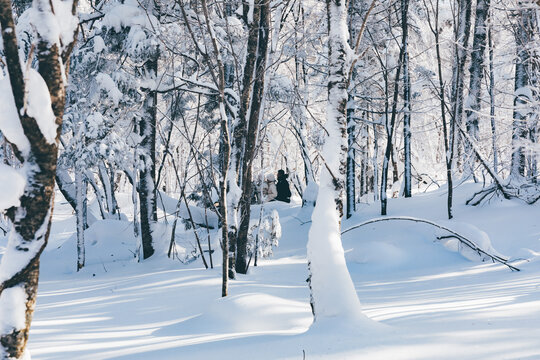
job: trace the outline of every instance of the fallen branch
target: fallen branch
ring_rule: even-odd
[[[296,216],[294,216],[292,217],[299,221],[301,226],[312,222],[312,220],[311,219],[306,221],[304,221],[298,217]]]
[[[436,227],[449,233],[459,241],[480,255],[484,255],[490,258],[494,262],[498,262],[507,266],[513,271],[520,271],[519,269],[507,263],[508,259],[489,253],[479,247],[472,241],[468,239],[462,235],[446,227],[433,222],[428,220],[417,218],[403,216],[405,217],[391,217],[377,218],[369,220],[351,227],[341,232],[341,236],[353,230],[373,223],[385,221],[410,221],[414,222],[427,224]]]
[[[519,199],[530,205],[536,203],[540,198],[540,188],[538,185],[530,184],[524,184],[520,186],[514,186],[511,182],[503,186],[504,191],[501,191],[499,187],[493,184],[475,193],[466,203],[468,205],[476,206],[482,203],[489,195],[493,196],[500,192],[507,199],[514,198]]]
[[[487,161],[482,155],[476,144],[462,127],[457,124],[459,130],[463,137],[467,140],[480,163],[486,170],[494,182],[492,185],[474,194],[465,204],[475,206],[483,202],[483,200],[491,194],[492,195],[499,193],[506,199],[517,198],[522,200],[531,205],[538,201],[540,198],[540,190],[538,186],[531,184],[522,184],[521,186],[517,186],[509,182],[505,183],[503,179],[498,176],[496,172],[492,170]],[[532,189],[532,194],[527,193],[527,189]]]

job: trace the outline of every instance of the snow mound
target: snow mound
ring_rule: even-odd
[[[346,261],[364,266],[367,270],[379,271],[385,269],[400,270],[425,269],[456,265],[465,261],[462,256],[444,249],[437,241],[432,229],[401,222],[388,222],[384,224],[380,223],[362,227],[343,235],[343,243]]]
[[[493,248],[491,241],[487,233],[483,231],[471,224],[462,222],[450,221],[438,221],[439,224],[448,228],[463,236],[475,244],[479,248],[487,253],[506,259],[507,257],[501,254]],[[479,253],[468,246],[463,244],[456,237],[444,238],[447,236],[452,235],[441,229],[436,232],[436,237],[443,237],[440,241],[445,248],[451,251],[459,253],[467,259],[471,261],[491,261],[490,257],[484,254]]]
[[[97,221],[90,226],[85,232],[85,268],[98,265],[106,268],[108,263],[132,261],[136,261],[135,255],[138,244],[137,240],[133,234],[133,227],[132,222],[106,219]],[[60,245],[56,242],[50,243],[47,247],[44,256],[47,267],[59,268],[62,273],[71,273],[76,271],[76,258],[77,254],[76,245],[76,235],[73,235]]]
[[[227,332],[238,333],[256,333],[294,331],[306,330],[310,323],[306,323],[306,319],[303,315],[306,305],[305,303],[291,300],[263,293],[246,293],[217,299],[209,306],[207,311],[198,316],[181,323],[181,327],[187,333],[193,334],[194,332],[215,333]],[[176,330],[182,332],[181,328]]]
[[[392,267],[401,265],[407,262],[410,257],[405,250],[394,244],[387,242],[369,241],[359,246],[355,246],[355,248],[347,252],[346,253],[346,260],[357,263],[375,263],[383,261],[388,265],[392,266]]]
[[[238,332],[267,331],[275,331],[303,327],[303,323],[296,323],[293,315],[301,312],[304,308],[304,303],[261,293],[249,293],[222,298],[216,301],[216,302],[205,315],[214,321],[214,325],[220,325]]]
[[[354,229],[354,235],[344,233],[344,246],[349,246],[346,256],[347,261],[362,264],[369,264],[376,267],[388,267],[393,268],[410,266],[415,268],[438,266],[444,264],[450,264],[458,259],[449,253],[455,253],[470,261],[491,261],[489,254],[504,259],[508,258],[494,249],[487,233],[468,223],[452,221],[441,221],[431,222],[413,218],[397,218],[385,223],[376,222]],[[466,244],[467,240],[474,246],[482,251],[476,250]],[[400,220],[410,220],[424,224],[415,224],[409,221],[398,221]],[[441,246],[447,251],[441,251]]]
[[[107,262],[121,260],[130,260],[134,259],[137,242],[133,234],[133,226],[130,222],[114,220],[102,220],[94,223],[90,228],[85,231],[86,255],[86,264],[89,265],[103,262],[104,258],[108,259]]]
[[[218,228],[218,216],[213,211],[205,209],[195,205],[189,204],[189,211],[184,201],[182,201],[180,205],[179,214],[178,212],[179,217],[186,219],[190,218],[189,214],[191,211],[191,215],[195,224],[200,225],[206,225],[207,223],[210,228]],[[176,213],[176,209],[178,202],[178,200],[160,191],[158,196],[157,205],[160,209],[171,215]]]

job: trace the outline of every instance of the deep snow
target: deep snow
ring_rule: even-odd
[[[259,266],[250,268],[249,274],[230,282],[230,297],[220,299],[220,257],[215,229],[212,233],[215,269],[205,270],[200,259],[187,265],[160,255],[138,264],[134,257],[136,242],[129,222],[99,221],[87,231],[87,267],[76,273],[75,220],[66,202],[58,195],[50,243],[42,257],[40,286],[37,306],[28,345],[33,359],[234,359],[407,359],[540,359],[540,240],[539,207],[525,205],[517,201],[495,201],[478,208],[462,205],[475,186],[468,183],[456,190],[455,221],[445,221],[445,194],[443,190],[416,195],[411,199],[389,199],[389,214],[419,217],[461,228],[467,223],[486,233],[496,251],[511,258],[522,271],[513,272],[503,265],[471,261],[441,245],[435,238],[440,233],[426,225],[401,222],[379,222],[350,232],[342,237],[347,264],[365,315],[374,321],[361,324],[323,320],[313,326],[307,284],[306,247],[310,213],[298,206],[280,203],[265,205],[278,209],[282,225],[282,239],[272,258],[259,261]],[[360,205],[356,214],[341,225],[344,229],[378,216],[379,204]],[[179,234],[178,240],[188,247],[191,229]],[[169,240],[165,236],[158,254],[164,254]],[[6,241],[3,237],[0,241],[0,255],[4,252]],[[125,211],[131,209],[126,197]]]

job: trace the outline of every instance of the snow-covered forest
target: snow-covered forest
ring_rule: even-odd
[[[540,0],[0,0],[0,359],[540,359],[540,168]]]

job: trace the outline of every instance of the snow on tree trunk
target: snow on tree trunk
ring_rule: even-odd
[[[478,141],[479,125],[478,115],[481,108],[481,89],[484,73],[485,54],[487,34],[487,20],[490,4],[490,0],[478,0],[476,10],[473,40],[473,46],[471,54],[471,61],[469,70],[470,74],[470,80],[468,102],[468,108],[466,111],[466,127],[469,137],[474,141]],[[474,175],[474,157],[472,155],[471,145],[465,141],[465,153],[467,157],[467,161],[465,165],[465,176]]]
[[[457,128],[461,126],[464,106],[464,89],[465,69],[470,33],[471,9],[471,0],[458,0],[458,16],[455,28],[454,61],[452,71],[451,110],[452,123],[450,131],[450,147],[459,153],[461,152],[462,137],[457,132]],[[458,163],[462,162],[460,155],[456,156]],[[459,143],[455,144],[456,135]],[[449,194],[452,190],[449,187]]]
[[[346,218],[350,218],[355,210],[356,212],[356,181],[356,153],[355,146],[356,130],[354,116],[354,104],[353,97],[349,94],[347,110],[347,143],[348,147],[347,156],[346,185]]]
[[[498,156],[496,128],[495,115],[495,84],[494,61],[494,49],[492,35],[492,21],[490,18],[489,22],[488,33],[489,57],[489,84],[490,106],[490,117],[492,140],[493,164],[493,169],[495,173],[498,173]]]
[[[251,7],[249,21],[245,20],[249,29],[249,33],[247,43],[247,51],[242,82],[242,92],[239,107],[239,115],[235,122],[233,130],[233,141],[231,149],[231,159],[229,173],[228,195],[230,220],[229,227],[229,274],[231,278],[235,278],[235,274],[237,270],[236,261],[238,238],[242,219],[239,213],[243,208],[241,203],[244,199],[243,193],[244,167],[246,143],[248,135],[248,131],[252,93],[257,55],[257,49],[259,34],[258,28],[260,23],[261,8],[260,2],[255,6]]]
[[[516,45],[517,58],[515,68],[515,92],[513,122],[511,170],[510,175],[512,181],[519,183],[525,181],[526,171],[526,167],[525,144],[527,143],[528,131],[527,123],[530,111],[530,102],[532,101],[531,80],[533,57],[530,50],[536,29],[536,10],[524,1],[517,12],[516,21],[514,32]]]
[[[23,193],[18,204],[10,204],[8,209],[3,208],[13,224],[11,229],[8,243],[0,265],[0,358],[21,358],[25,356],[25,349],[36,300],[39,271],[39,258],[47,243],[50,230],[53,204],[59,133],[62,122],[65,102],[64,64],[68,62],[78,20],[69,12],[63,11],[62,6],[52,10],[53,1],[35,0],[29,16],[38,36],[37,55],[39,74],[31,68],[24,74],[19,57],[18,47],[10,0],[0,0],[0,20],[4,53],[9,77],[8,91],[0,93],[0,101],[10,103],[12,109],[0,123],[0,129],[12,146],[19,161],[24,164],[24,172],[27,177]],[[14,190],[3,182],[0,187],[9,193]],[[4,126],[17,125],[6,133]]]
[[[76,193],[77,197],[76,214],[77,240],[77,271],[81,270],[85,264],[85,253],[84,230],[86,229],[87,203],[87,181],[83,178],[83,174],[78,170],[76,173]]]
[[[228,219],[227,224],[228,254],[228,275],[230,279],[235,279],[236,275],[235,269],[236,247],[239,223],[238,208],[241,196],[241,189],[238,185],[238,178],[237,164],[241,158],[242,141],[238,134],[242,132],[239,129],[238,119],[237,118],[231,132],[233,134],[230,146],[230,152],[227,172],[224,168],[222,172],[227,174],[225,181],[226,182],[225,187],[227,192],[226,197],[227,203],[226,201]]]
[[[157,221],[157,211],[155,175],[155,153],[157,113],[157,92],[153,91],[147,91],[144,106],[144,113],[140,120],[139,127],[140,135],[142,138],[140,145],[141,157],[140,155],[141,164],[139,185],[138,187],[140,203],[140,218],[143,259],[146,259],[153,255],[154,251],[153,238],[155,225]],[[157,75],[159,53],[157,48],[144,65],[147,78],[155,80]]]
[[[102,160],[98,165],[98,173],[101,183],[102,181],[106,204],[107,204],[108,217],[115,219],[120,219],[120,214],[118,211],[118,205],[115,197],[114,190],[114,173],[110,177],[109,172],[107,167]]]
[[[328,53],[329,61],[328,97],[326,129],[328,133],[323,151],[325,164],[321,170],[320,185],[317,201],[312,217],[312,225],[309,232],[309,239],[307,247],[312,310],[315,320],[336,317],[354,319],[362,316],[360,305],[355,289],[346,265],[340,234],[341,220],[343,213],[347,148],[346,110],[347,98],[347,71],[350,49],[347,44],[348,36],[346,17],[347,11],[343,0],[326,0],[327,8],[329,39]]]
[[[223,91],[224,87],[222,80],[222,86],[220,90],[220,98],[221,132],[220,136],[221,142],[220,146],[221,152],[221,175],[219,183],[220,188],[219,207],[222,230],[221,238],[222,236],[222,297],[228,296],[228,285],[229,253],[229,242],[228,233],[229,229],[228,225],[227,188],[228,171],[231,151],[228,126],[227,122],[228,118],[225,112],[224,104],[225,100]]]
[[[379,148],[378,139],[377,126],[374,122],[372,126],[374,137],[374,147],[372,160],[373,172],[373,182],[371,191],[373,192],[374,196],[374,201],[379,201],[379,195],[378,191],[379,185],[379,171],[378,158]]]

